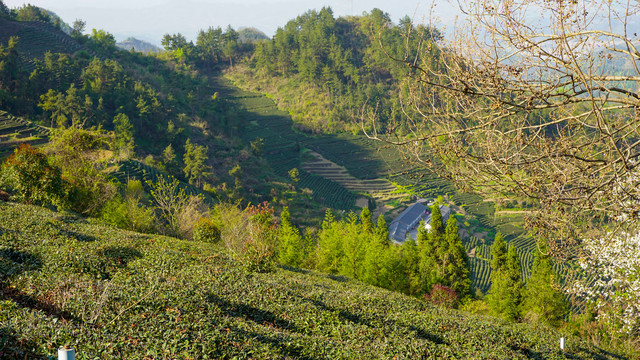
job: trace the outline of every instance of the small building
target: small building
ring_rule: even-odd
[[[425,228],[430,230],[431,210],[425,205],[425,201],[419,201],[405,209],[395,220],[394,218],[389,227],[389,236],[392,241],[398,244],[402,244],[409,234],[414,240],[417,239],[418,229],[420,222],[424,220],[426,225]],[[440,205],[440,210],[442,214],[443,223],[445,223],[450,214],[450,208],[444,205]]]

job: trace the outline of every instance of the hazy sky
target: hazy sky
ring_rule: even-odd
[[[103,29],[115,35],[118,40],[132,36],[159,44],[164,33],[181,33],[189,39],[194,40],[199,30],[219,26],[223,28],[229,25],[237,29],[241,27],[255,27],[271,36],[288,21],[310,9],[320,9],[324,6],[331,6],[336,17],[346,15],[359,15],[374,8],[378,8],[390,14],[395,23],[403,16],[408,15],[419,23],[423,22],[429,11],[431,1],[425,0],[228,0],[4,0],[5,4],[11,8],[28,3],[53,11],[69,24],[78,18],[87,22],[87,32],[94,28]],[[446,0],[438,0],[435,12],[441,23],[451,23],[455,17],[455,12]]]

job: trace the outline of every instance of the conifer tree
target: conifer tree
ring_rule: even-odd
[[[387,282],[388,270],[387,266],[389,263],[387,257],[390,248],[385,244],[378,240],[378,239],[375,235],[367,244],[363,262],[363,281],[372,285],[388,288],[390,284]]]
[[[402,246],[390,246],[388,249],[386,258],[387,262],[386,266],[388,269],[387,277],[386,281],[388,282],[388,289],[399,292],[407,292],[408,286],[408,281],[405,275],[404,263],[402,253]]]
[[[420,295],[421,285],[419,268],[420,256],[416,242],[411,236],[407,236],[407,238],[402,245],[402,255],[404,275],[407,281],[407,289],[406,293],[410,295]]]
[[[468,257],[466,251],[458,234],[459,229],[457,225],[457,221],[453,215],[448,218],[445,234],[445,239],[448,246],[445,258],[444,265],[445,272],[444,274],[445,284],[455,290],[461,299],[468,295],[470,291],[471,281],[469,277],[469,270]]]
[[[377,219],[377,224],[375,230],[375,240],[382,245],[382,246],[387,247],[389,243],[389,232],[387,224],[383,215],[379,215]]]
[[[327,209],[319,236],[316,256],[317,262],[317,269],[323,272],[337,274],[339,270],[340,260],[342,257],[342,236],[339,222],[336,222],[332,213]]]
[[[299,231],[291,222],[288,207],[285,206],[281,214],[281,223],[278,232],[278,259],[281,264],[296,267],[300,267],[304,260],[304,243]]]
[[[444,235],[445,229],[443,223],[442,216],[439,205],[438,204],[434,204],[431,209],[432,211],[431,217],[430,224],[431,229],[430,230],[432,234],[440,235]]]
[[[510,246],[507,254],[503,256],[500,255],[506,247],[501,237],[496,236],[492,252],[495,256],[492,263],[491,287],[487,296],[487,303],[493,315],[501,317],[507,320],[515,321],[520,318],[521,305],[522,301],[523,283],[521,277],[521,268],[517,253],[514,246]]]
[[[370,210],[366,207],[361,211],[360,218],[360,223],[362,227],[362,232],[366,234],[372,234],[374,229],[374,225],[372,221],[372,215]]]
[[[441,280],[438,275],[439,271],[438,259],[435,253],[435,248],[430,236],[424,226],[424,222],[420,223],[416,242],[419,249],[419,260],[418,269],[421,287],[419,293],[428,293],[433,285]]]
[[[133,155],[134,145],[134,139],[133,126],[130,121],[127,115],[123,113],[119,113],[114,117],[113,121],[115,136],[115,147],[122,153],[128,155]]]
[[[366,249],[366,242],[367,234],[363,233],[361,224],[357,223],[358,218],[355,213],[350,212],[346,222],[342,223],[343,227],[343,231],[341,235],[342,245],[342,256],[340,260],[340,274],[351,277],[351,278],[360,279],[362,278],[362,267]]]
[[[522,309],[525,318],[556,325],[563,319],[567,312],[567,300],[559,289],[557,280],[557,275],[553,269],[546,245],[542,244],[535,255],[530,278],[524,292],[524,297]]]
[[[502,269],[506,265],[507,257],[507,247],[504,241],[503,236],[499,231],[495,237],[491,251],[491,265],[492,271],[497,271]]]

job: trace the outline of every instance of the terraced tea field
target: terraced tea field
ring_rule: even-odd
[[[0,111],[0,161],[9,156],[13,151],[17,147],[21,144],[27,143],[33,146],[38,146],[48,142],[50,130],[41,126],[32,123],[24,119],[15,117],[3,111]]]
[[[112,172],[110,172],[110,176],[114,179],[123,184],[125,184],[130,180],[140,180],[147,192],[151,189],[148,183],[157,181],[159,177],[166,177],[166,174],[137,160],[128,160],[116,164]],[[215,200],[207,193],[196,187],[181,181],[179,185],[179,189],[184,189],[186,194],[193,195],[200,195],[210,204],[214,204]]]
[[[0,19],[0,43],[7,45],[10,37],[14,36],[18,36],[18,49],[22,56],[28,69],[32,69],[33,65],[33,58],[42,58],[46,52],[72,54],[82,50],[86,51],[92,55],[95,55],[64,32],[47,23],[37,21],[21,22],[10,21],[5,19]]]

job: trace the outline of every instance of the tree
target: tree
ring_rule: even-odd
[[[495,237],[494,242],[491,249],[491,265],[492,271],[497,271],[501,270],[506,265],[507,259],[507,247],[504,241],[503,236],[499,231]]]
[[[565,316],[568,310],[567,303],[565,296],[560,289],[557,275],[553,269],[548,250],[543,243],[537,251],[536,251],[530,277],[527,283],[522,306],[523,315],[526,319],[557,325]]]
[[[108,148],[111,136],[104,131],[80,129],[73,127],[63,129],[56,129],[52,134],[49,141],[44,150],[50,158],[52,163],[61,169],[63,177],[68,184],[68,206],[74,211],[88,215],[99,216],[101,207],[116,194],[116,188],[107,178],[104,172],[100,170],[100,162],[105,160],[100,160],[100,153]]]
[[[0,17],[5,18],[10,18],[11,16],[11,12],[9,8],[5,5],[3,1],[0,0]]]
[[[316,254],[317,264],[317,268],[323,272],[335,274],[338,273],[340,261],[343,255],[342,242],[342,236],[340,224],[336,222],[331,212],[327,208],[318,239],[318,244]]]
[[[115,146],[118,152],[127,156],[133,155],[134,149],[134,139],[133,126],[130,121],[127,115],[123,113],[119,113],[113,120],[115,136]]]
[[[285,206],[281,214],[281,223],[278,232],[278,260],[280,264],[296,267],[300,267],[304,263],[305,247],[303,241],[303,239],[298,230],[291,222],[290,215],[288,208]]]
[[[446,285],[455,290],[457,295],[462,299],[470,293],[471,280],[469,277],[469,267],[467,254],[458,233],[459,230],[456,219],[453,215],[448,218],[445,234],[445,239],[447,247],[445,260],[442,262],[445,270],[443,275]]]
[[[8,159],[4,162],[0,168],[0,185],[14,194],[17,199],[29,204],[46,205],[62,205],[64,200],[64,184],[61,176],[61,172],[58,167],[50,165],[48,157],[43,152],[32,147],[28,144],[21,144]]]
[[[640,235],[636,234],[623,233],[615,236],[598,239],[586,239],[584,249],[588,255],[580,259],[579,263],[584,272],[571,289],[572,293],[595,304],[595,315],[597,320],[606,324],[608,329],[618,334],[635,335],[640,327],[640,274]]]
[[[86,26],[86,22],[80,19],[76,19],[73,23],[72,28],[70,35],[75,38],[78,38],[82,37]]]
[[[378,216],[375,231],[375,235],[374,237],[375,241],[379,243],[385,247],[389,245],[389,232],[386,221],[382,214]]]
[[[150,193],[158,216],[163,222],[161,230],[167,235],[185,238],[191,238],[194,225],[202,218],[206,216],[208,209],[204,204],[201,196],[188,195],[185,190],[185,187],[181,186],[179,180],[173,177],[159,176],[154,183],[149,181],[146,183],[150,188]]]
[[[493,260],[492,258],[491,287],[487,296],[487,303],[493,315],[502,317],[503,319],[514,321],[520,318],[523,287],[523,283],[521,277],[521,268],[517,253],[514,246],[509,247],[508,253],[506,253],[506,245],[502,239],[502,235],[499,232],[496,236],[492,250]]]
[[[428,55],[414,61],[395,56],[410,69],[411,95],[405,98],[404,103],[422,115],[422,121],[409,121],[406,135],[395,133],[388,136],[374,130],[370,136],[403,146],[416,161],[432,165],[466,189],[483,193],[495,198],[519,196],[533,199],[539,210],[530,216],[527,225],[539,235],[553,240],[548,245],[553,254],[569,257],[568,249],[588,233],[606,228],[592,223],[625,218],[625,226],[633,227],[640,216],[640,192],[638,171],[640,144],[637,140],[640,98],[635,89],[640,79],[640,71],[635,65],[640,58],[637,48],[637,39],[632,26],[639,10],[635,3],[584,1],[508,0],[474,0],[459,3],[467,17],[453,33],[451,41],[423,41],[421,52]],[[440,49],[434,61],[432,49]]]
[[[185,146],[184,163],[184,170],[185,175],[188,179],[190,184],[194,184],[197,186],[201,186],[204,180],[211,175],[211,167],[206,164],[208,160],[207,151],[208,153],[208,148],[201,145],[191,143],[190,139],[187,139]]]
[[[294,184],[297,184],[300,180],[299,174],[300,175],[298,168],[293,168],[288,171],[288,173],[289,177]]]
[[[372,216],[371,211],[367,208],[369,207],[365,207],[361,212],[359,217],[361,228],[361,232],[367,236],[368,237],[373,233],[374,229],[374,225],[372,221]]]

